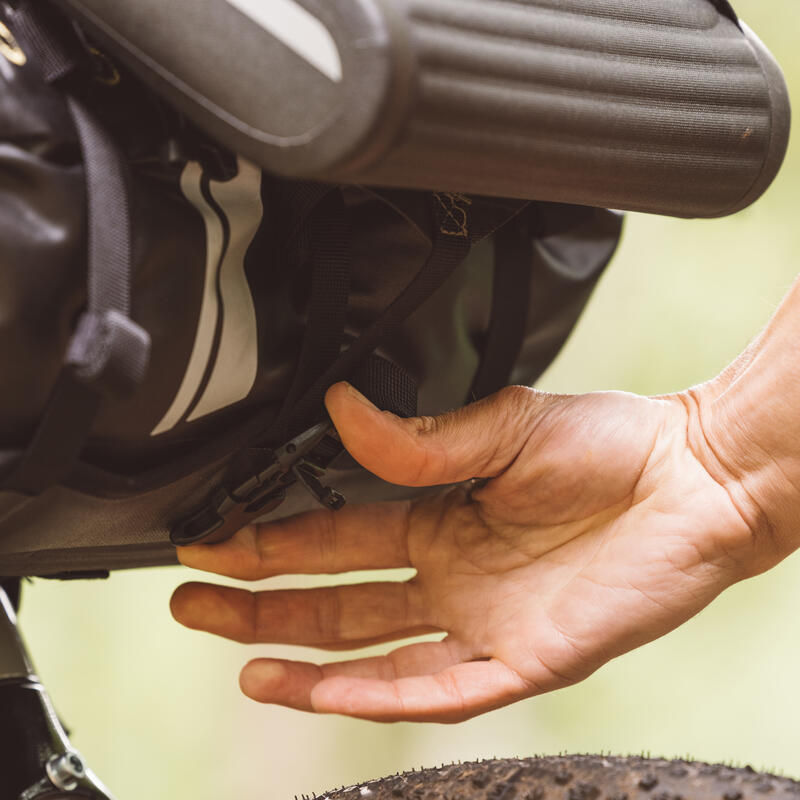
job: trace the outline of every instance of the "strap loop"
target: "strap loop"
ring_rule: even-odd
[[[131,228],[125,155],[88,109],[69,92],[65,99],[76,129],[83,160],[87,191],[87,311],[82,315],[67,349],[64,365],[34,436],[15,469],[3,482],[3,488],[34,495],[65,479],[86,443],[105,395],[131,394],[143,381],[150,355],[150,336],[130,318],[132,273]],[[26,1],[15,13],[13,23],[33,54],[48,84],[71,77],[80,60],[80,41],[70,21],[48,3]]]
[[[483,398],[499,390],[510,382],[514,365],[518,359],[524,340],[529,307],[533,250],[532,239],[517,217],[495,234],[494,245],[495,256],[491,316],[486,339],[481,355],[481,360],[467,401]]]
[[[352,376],[351,383],[375,405],[382,410],[386,410],[404,418],[416,417],[418,412],[418,385],[416,380],[404,369],[392,361],[373,353],[364,362],[359,370]]]
[[[11,8],[7,9],[8,20],[18,39],[23,41],[27,55],[37,65],[45,83],[54,84],[69,77],[80,64],[86,63],[86,51],[71,21],[58,9],[50,3],[45,3],[40,0],[26,0],[15,9]]]
[[[77,378],[106,394],[126,395],[132,392],[143,380],[149,359],[150,341],[149,335],[141,327],[118,311],[112,309],[99,312],[86,312],[81,317],[67,351],[65,362],[67,366],[72,367]]]

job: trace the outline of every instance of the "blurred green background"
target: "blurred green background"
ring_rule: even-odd
[[[800,558],[794,557],[767,575],[734,588],[680,630],[608,665],[579,686],[527,701],[457,726],[381,725],[258,706],[238,694],[237,677],[241,664],[258,653],[299,655],[297,649],[238,645],[181,629],[168,615],[168,601],[173,588],[192,575],[179,568],[116,574],[107,582],[59,584],[39,580],[26,588],[21,619],[37,665],[74,737],[74,742],[120,800],[282,799],[316,792],[398,771],[457,759],[583,751],[641,752],[743,763],[800,776]],[[796,275],[800,238],[795,195],[800,187],[800,146],[791,148],[784,170],[766,197],[749,210],[727,220],[690,222],[631,215],[624,243],[569,344],[540,385],[555,392],[621,389],[650,394],[680,389],[713,376],[735,356],[766,321]],[[800,98],[797,0],[737,0],[737,10],[782,61],[794,98]],[[308,585],[304,579],[272,581],[270,585]]]

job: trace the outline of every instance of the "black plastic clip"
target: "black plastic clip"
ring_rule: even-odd
[[[345,505],[346,501],[344,496],[332,488],[323,485],[320,480],[326,471],[306,461],[296,465],[292,469],[293,474],[322,506],[333,511],[337,511]]]
[[[306,459],[325,437],[333,431],[331,423],[327,421],[314,426],[296,437],[282,447],[270,453],[271,458],[264,468],[234,488],[221,487],[213,495],[209,503],[201,509],[176,523],[171,529],[170,540],[175,546],[184,546],[201,542],[209,544],[224,541],[250,522],[273,511],[285,500],[287,487],[299,480],[324,507],[338,511],[345,503],[345,498],[333,489],[323,486],[319,479],[325,472]]]

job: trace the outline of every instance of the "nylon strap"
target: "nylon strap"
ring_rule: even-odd
[[[8,21],[18,39],[24,42],[26,52],[32,57],[44,81],[49,84],[54,84],[73,75],[83,61],[84,48],[69,20],[53,5],[39,0],[27,0],[6,9]]]
[[[418,415],[418,384],[405,369],[383,357],[373,353],[365,361],[360,368],[351,378],[352,384],[374,404],[380,409],[390,411],[399,417],[408,418]]]
[[[497,391],[509,383],[514,364],[519,356],[525,333],[529,305],[532,262],[532,242],[517,218],[496,232],[494,240],[495,261],[494,270],[492,304],[489,328],[479,367],[470,394],[470,400],[483,398]]]
[[[65,354],[65,362],[33,439],[3,487],[34,495],[65,478],[85,444],[105,394],[129,394],[142,382],[149,360],[150,338],[146,331],[130,319],[132,265],[130,219],[125,159],[111,137],[78,100],[69,94],[67,102],[79,140],[86,177],[87,217],[87,309],[80,319]],[[71,76],[78,65],[76,36],[68,20],[43,3],[27,2],[13,12],[14,26],[48,82],[63,81]]]
[[[352,232],[349,217],[341,192],[330,187],[320,187],[317,194],[318,198],[307,224],[300,233],[301,251],[306,243],[312,252],[312,279],[305,336],[292,383],[279,416],[291,417],[296,403],[308,390],[315,378],[326,370],[337,358],[341,349],[345,328],[352,269]],[[312,198],[306,195],[302,200],[307,206]],[[303,421],[298,419],[297,424],[302,425]]]
[[[291,420],[279,418],[267,436],[268,441],[284,440],[297,432],[289,423],[295,420],[319,419],[323,414],[323,395],[331,385],[342,380],[354,380],[363,364],[377,347],[392,336],[403,322],[440,288],[467,256],[473,243],[488,235],[529,204],[524,201],[497,201],[483,208],[481,214],[472,214],[473,199],[456,193],[434,193],[431,198],[434,222],[432,248],[429,258],[412,280],[378,318],[315,381],[294,408]]]

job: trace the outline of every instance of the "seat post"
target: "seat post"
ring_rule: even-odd
[[[6,590],[0,585],[0,774],[3,780],[3,797],[15,800],[62,799],[78,796],[92,800],[114,800],[107,790],[86,766],[82,757],[71,745],[43,685],[36,676],[30,658],[19,631],[16,614]]]

